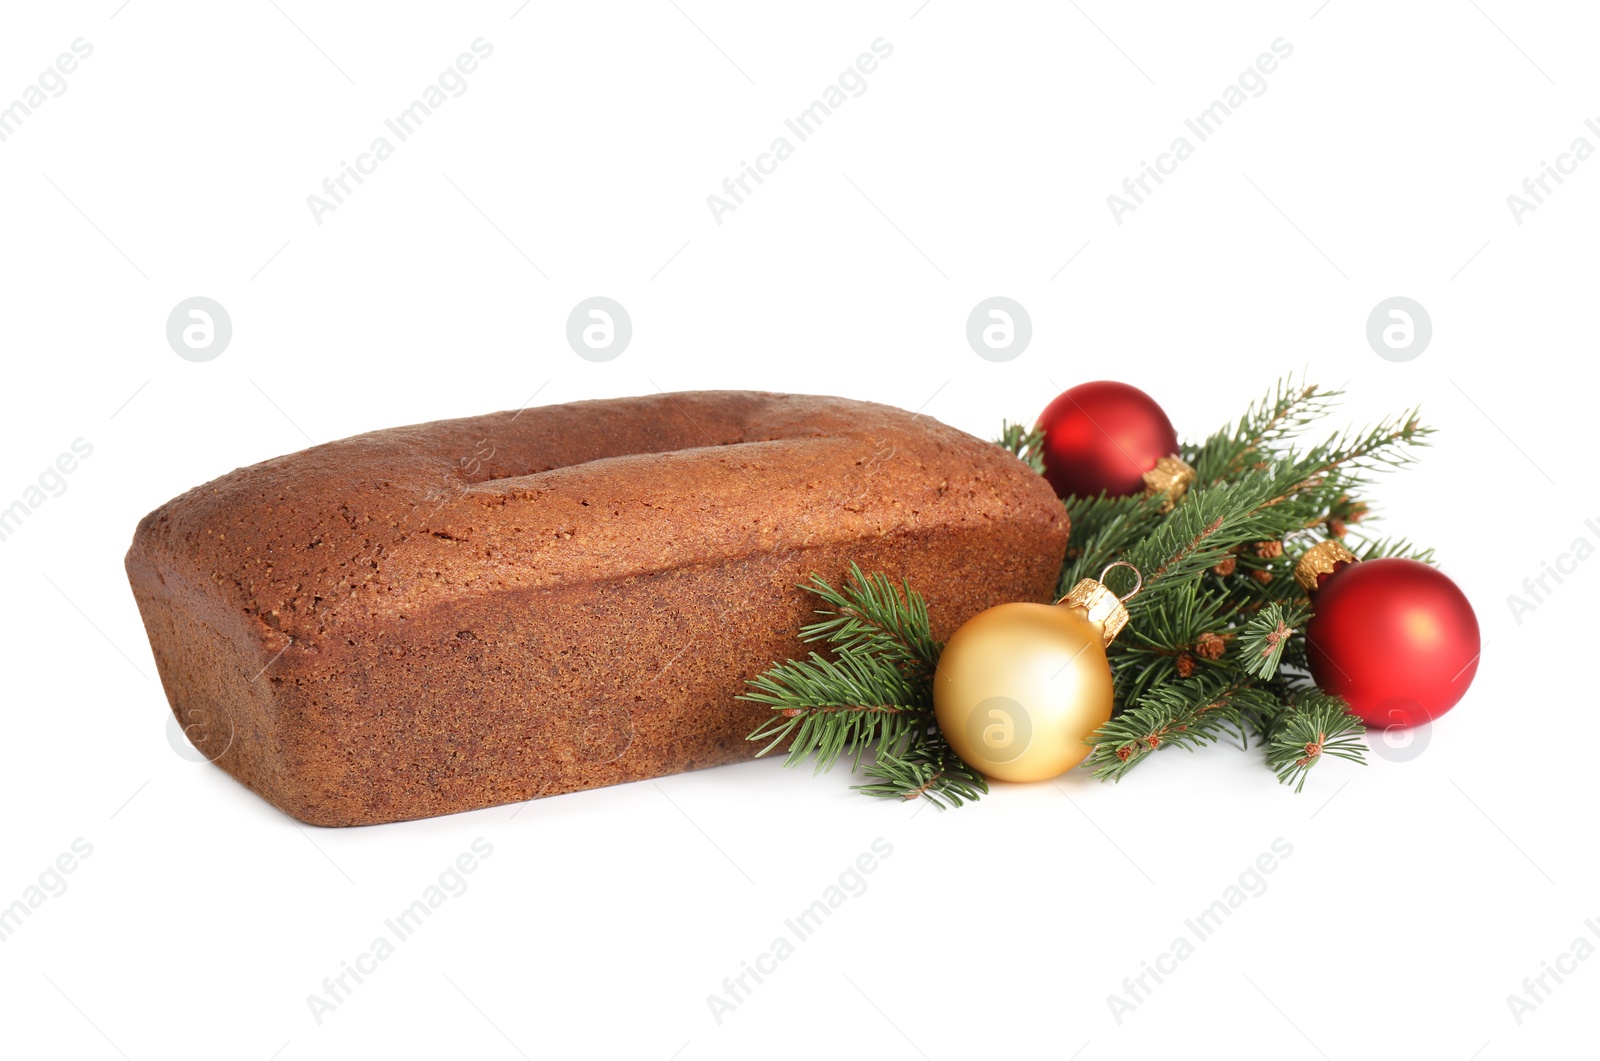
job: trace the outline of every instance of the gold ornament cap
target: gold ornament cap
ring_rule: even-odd
[[[1158,459],[1152,469],[1143,473],[1142,477],[1145,484],[1144,496],[1165,495],[1160,511],[1164,513],[1171,511],[1186,493],[1195,480],[1197,472],[1179,457],[1165,456]]]
[[[1129,621],[1129,614],[1124,602],[1139,592],[1142,587],[1142,575],[1134,565],[1119,560],[1101,571],[1101,580],[1114,567],[1128,567],[1134,571],[1137,579],[1134,589],[1121,598],[1099,580],[1086,578],[1079,580],[1067,594],[1057,601],[1057,605],[1081,610],[1089,621],[1098,625],[1102,632],[1103,645],[1111,644]]]
[[[1319,579],[1321,575],[1333,573],[1339,563],[1356,563],[1358,558],[1337,540],[1328,539],[1312,547],[1298,559],[1294,569],[1294,578],[1309,593],[1314,593],[1319,587]]]

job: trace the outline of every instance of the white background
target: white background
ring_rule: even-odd
[[[885,1057],[1568,1057],[1591,1052],[1600,961],[1587,961],[1518,1025],[1505,1000],[1600,918],[1589,771],[1596,563],[1587,563],[1518,624],[1505,600],[1600,518],[1592,492],[1593,302],[1600,161],[1588,161],[1518,225],[1505,199],[1600,117],[1594,12],[1580,5],[1453,2],[1242,4],[721,3],[348,5],[101,3],[9,5],[0,35],[0,104],[11,99],[81,36],[95,51],[0,147],[0,298],[7,377],[0,507],[16,499],[79,436],[94,452],[0,549],[7,679],[0,906],[18,897],[79,836],[94,852],[0,949],[0,1041],[7,1056],[248,1059],[371,1056],[718,1058],[846,1053]],[[1301,796],[1278,786],[1253,749],[1161,754],[1114,788],[1082,777],[998,791],[959,813],[882,803],[767,761],[417,823],[341,831],[305,829],[167,742],[167,707],[120,564],[137,519],[161,501],[234,467],[363,430],[539,403],[709,387],[833,393],[901,405],[987,437],[1077,381],[1116,377],[1151,391],[1191,439],[1217,428],[1286,371],[1351,390],[1344,423],[1420,404],[1441,433],[1423,465],[1377,491],[1387,528],[1430,544],[1476,605],[1487,646],[1475,686],[1411,761],[1319,766]],[[1116,224],[1105,201],[1280,36],[1294,54],[1145,204]],[[480,36],[494,55],[337,210],[314,222],[306,200]],[[705,202],[879,36],[894,55],[738,209],[716,222]],[[440,911],[319,1025],[306,1002],[479,836],[494,852]],[[894,846],[868,884],[720,1024],[706,1003],[879,836]],[[1280,836],[1294,849],[1251,900],[1119,1025],[1106,1002]],[[964,341],[967,312],[991,294],[1016,298],[1032,313],[1033,344],[1007,364],[980,360]],[[635,337],[616,361],[590,364],[565,345],[567,312],[596,293],[628,307]],[[218,360],[190,364],[166,345],[168,311],[195,294],[227,306],[235,335]],[[1435,337],[1416,361],[1391,364],[1366,345],[1367,313],[1393,294],[1427,306]]]

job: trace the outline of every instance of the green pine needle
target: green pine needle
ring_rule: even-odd
[[[1274,677],[1290,640],[1298,630],[1310,618],[1310,607],[1302,605],[1287,606],[1273,601],[1246,623],[1239,637],[1240,666],[1251,676],[1267,682]]]
[[[837,653],[873,655],[919,673],[932,674],[942,647],[933,639],[925,601],[904,580],[897,586],[882,573],[864,574],[853,561],[844,590],[838,590],[815,574],[806,589],[830,607],[815,609],[824,619],[801,628],[802,638],[806,642],[827,641]]]
[[[1261,693],[1238,682],[1226,683],[1199,679],[1190,681],[1172,681],[1155,689],[1091,735],[1087,741],[1093,748],[1083,764],[1100,780],[1119,780],[1161,747],[1175,747],[1194,749],[1231,736],[1247,747],[1242,710],[1252,706]]]
[[[881,573],[865,574],[853,563],[842,586],[836,587],[817,575],[800,587],[820,599],[819,620],[802,628],[802,641],[823,644],[828,654],[812,651],[807,659],[777,664],[748,683],[753,689],[740,698],[769,706],[774,713],[746,739],[765,742],[757,756],[766,755],[788,741],[785,766],[794,766],[814,757],[816,773],[827,771],[843,756],[875,783],[855,787],[871,795],[904,799],[926,798],[938,806],[961,806],[988,791],[984,778],[954,754],[933,719],[932,679],[942,646],[933,636],[926,603],[904,580],[897,585]]]
[[[988,791],[987,781],[982,775],[956,756],[938,731],[937,727],[924,724],[919,731],[913,733],[899,746],[881,744],[875,760],[862,770],[866,776],[876,779],[877,783],[851,786],[857,790],[869,795],[907,800],[924,797],[940,808],[962,806],[964,802],[975,801]]]
[[[1003,420],[1001,435],[995,443],[1025,462],[1037,473],[1042,475],[1045,471],[1042,453],[1043,433],[1042,429],[1036,426],[1030,429],[1023,424]]]
[[[1272,719],[1266,730],[1267,764],[1276,774],[1281,784],[1293,784],[1295,792],[1300,792],[1310,771],[1328,755],[1365,764],[1364,722],[1350,712],[1345,700],[1312,689],[1296,697],[1295,701]]]

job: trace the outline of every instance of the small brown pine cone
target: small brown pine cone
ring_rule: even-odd
[[[1260,583],[1264,585],[1270,583],[1274,577],[1272,571],[1264,570],[1256,570],[1251,573],[1254,578]]]
[[[1281,541],[1262,541],[1256,547],[1257,556],[1266,559],[1273,559],[1283,555],[1284,549]]]
[[[1179,655],[1176,662],[1177,673],[1183,678],[1188,678],[1192,676],[1196,668],[1196,661],[1193,656],[1186,652]]]
[[[1341,539],[1345,537],[1347,529],[1346,521],[1337,517],[1331,517],[1327,522],[1327,526],[1330,533],[1333,537]]]
[[[1208,632],[1201,635],[1196,644],[1195,649],[1196,654],[1208,660],[1217,660],[1223,655],[1226,645],[1224,639],[1216,634]]]
[[[1212,571],[1220,577],[1226,577],[1233,574],[1237,566],[1237,560],[1230,555],[1217,564],[1213,566]]]

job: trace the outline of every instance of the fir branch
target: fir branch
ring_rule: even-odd
[[[774,713],[746,739],[767,742],[757,754],[762,757],[789,740],[785,766],[795,766],[814,756],[818,773],[828,770],[843,756],[850,755],[852,772],[859,770],[876,782],[854,787],[871,795],[906,799],[925,798],[939,806],[960,806],[988,791],[984,778],[955,755],[932,717],[932,678],[943,646],[934,639],[925,601],[903,580],[897,585],[882,573],[865,574],[853,563],[843,586],[836,588],[816,574],[802,588],[819,598],[821,620],[802,628],[803,641],[825,643],[828,656],[813,650],[807,659],[777,664],[747,683],[753,688],[739,698],[768,705]]]
[[[1037,473],[1042,475],[1045,471],[1042,453],[1043,429],[1037,426],[1030,429],[1023,424],[1003,420],[1001,435],[994,442],[1024,462]]]
[[[899,664],[912,673],[932,674],[942,647],[933,639],[925,602],[904,579],[898,587],[882,573],[864,574],[853,561],[842,589],[836,589],[815,573],[809,585],[801,586],[830,607],[816,609],[817,614],[828,618],[802,627],[802,641],[827,641],[839,654],[870,654]]]
[[[1362,432],[1349,431],[1335,436],[1326,444],[1330,452],[1329,471],[1338,468],[1363,471],[1399,468],[1415,463],[1418,458],[1411,448],[1427,446],[1434,429],[1421,423],[1419,406],[1399,416],[1386,419]]]
[[[1419,423],[1420,408],[1397,417],[1386,419],[1362,431],[1338,432],[1289,463],[1298,469],[1303,478],[1285,495],[1273,499],[1268,504],[1276,504],[1294,495],[1309,491],[1332,492],[1342,498],[1366,483],[1371,472],[1407,467],[1418,459],[1412,448],[1427,446],[1433,429]],[[1330,507],[1337,498],[1322,506]]]
[[[877,741],[899,739],[927,710],[928,691],[910,678],[897,666],[859,652],[843,653],[831,660],[813,651],[808,660],[791,660],[770,669],[748,683],[756,690],[739,698],[768,705],[775,713],[746,739],[769,742],[757,754],[763,757],[786,739],[792,737],[785,766],[795,766],[815,754],[817,772],[828,771],[841,755],[850,753],[858,764],[863,753]]]
[[[1138,496],[1111,498],[1101,495],[1093,498],[1068,498],[1065,503],[1071,531],[1069,546],[1056,593],[1057,598],[1066,594],[1079,579],[1096,576],[1109,564],[1120,558],[1148,533],[1152,524],[1158,519],[1163,498]]]
[[[958,807],[988,792],[987,781],[981,774],[956,756],[935,725],[924,725],[910,732],[900,746],[881,743],[874,761],[863,769],[863,774],[878,783],[851,786],[868,795],[906,800],[925,798],[938,807]]]
[[[1181,589],[1242,545],[1263,541],[1278,541],[1305,527],[1308,519],[1324,511],[1337,498],[1347,496],[1365,471],[1381,467],[1401,467],[1414,460],[1409,447],[1423,444],[1431,430],[1420,425],[1412,413],[1361,432],[1336,435],[1302,455],[1289,454],[1201,490],[1192,490],[1187,498],[1124,558],[1144,572],[1143,608],[1170,591]]]
[[[1293,784],[1296,792],[1300,792],[1311,769],[1329,755],[1365,765],[1364,722],[1352,713],[1344,700],[1312,688],[1299,693],[1286,708],[1271,715],[1266,725],[1267,764],[1282,784]]]
[[[1233,483],[1220,483],[1191,494],[1122,557],[1143,572],[1143,589],[1129,603],[1130,616],[1151,607],[1167,596],[1194,583],[1207,570],[1222,561],[1237,546],[1275,536],[1275,523],[1260,516],[1274,495],[1285,485],[1283,473],[1251,472]]]
[[[1269,681],[1275,676],[1288,643],[1298,628],[1308,620],[1311,613],[1309,607],[1302,605],[1288,607],[1274,601],[1256,613],[1241,629],[1239,639],[1240,664],[1248,674],[1263,681]]]
[[[1197,470],[1196,486],[1206,486],[1232,478],[1261,459],[1263,453],[1283,444],[1331,410],[1341,392],[1323,390],[1302,380],[1298,385],[1291,376],[1278,381],[1272,392],[1258,402],[1253,402],[1237,423],[1214,434],[1202,446],[1187,448],[1183,458]]]
[[[1435,561],[1433,548],[1419,546],[1404,538],[1384,538],[1364,541],[1359,548],[1353,548],[1352,552],[1361,560],[1394,557],[1408,558],[1432,565]]]
[[[1197,679],[1192,681],[1168,682],[1145,695],[1133,707],[1106,723],[1086,740],[1093,748],[1083,764],[1100,780],[1118,780],[1162,746],[1177,746],[1193,749],[1231,735],[1248,745],[1241,711],[1261,709],[1263,693],[1240,680],[1221,684]]]
[[[1234,634],[1227,629],[1229,611],[1237,605],[1230,595],[1207,588],[1190,595],[1178,595],[1166,606],[1147,612],[1139,623],[1128,625],[1107,652],[1112,664],[1117,704],[1132,704],[1158,684],[1229,666],[1228,662],[1219,662]]]

